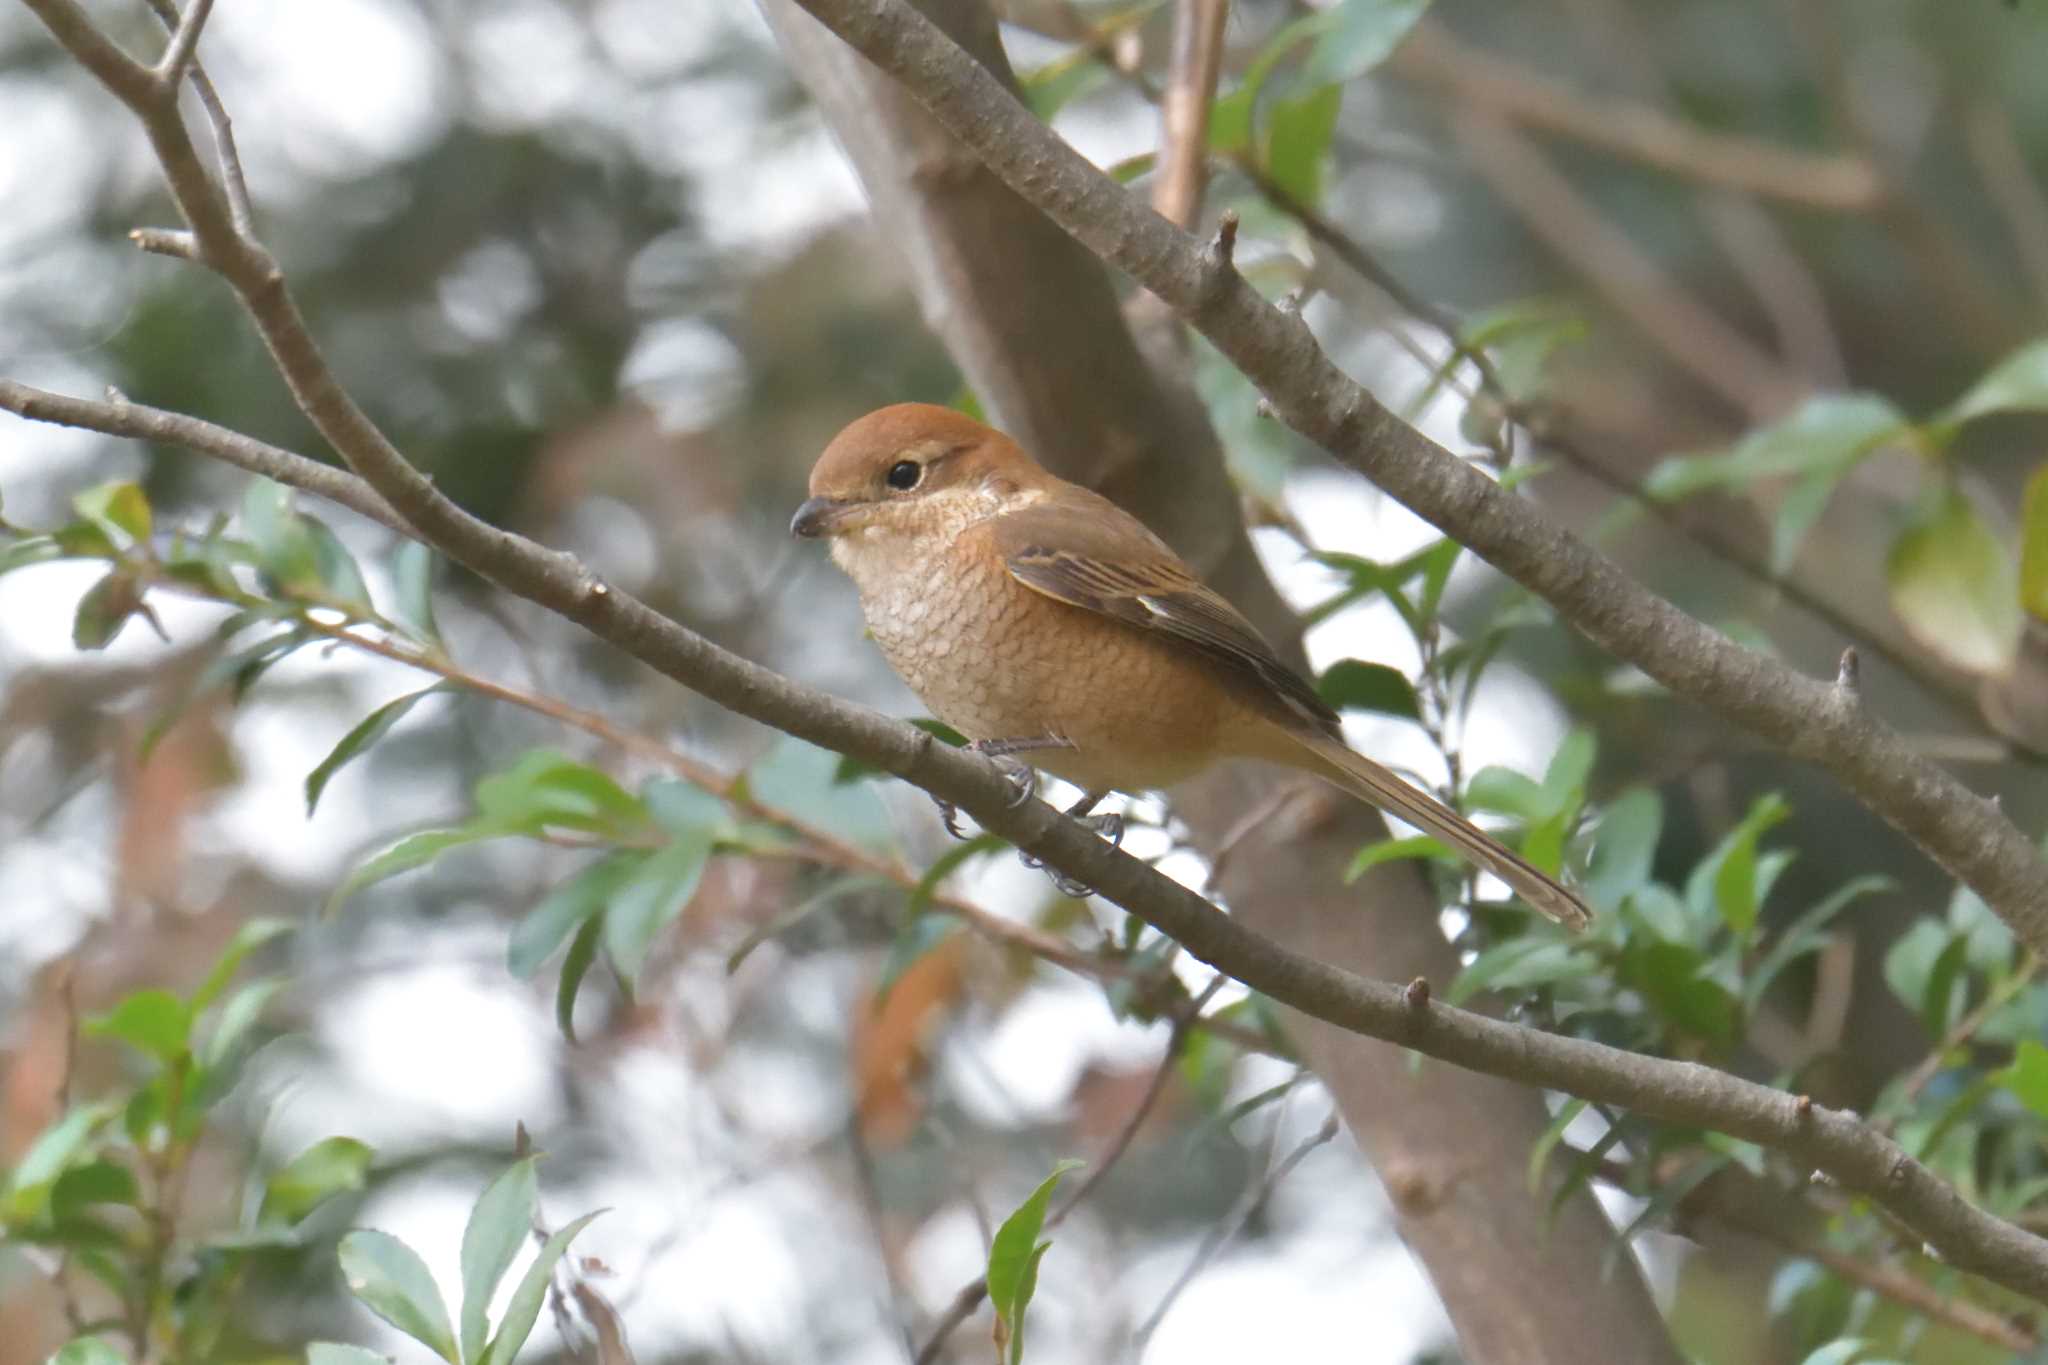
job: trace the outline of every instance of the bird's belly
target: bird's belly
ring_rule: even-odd
[[[1145,790],[1169,787],[1197,773],[1217,753],[1222,731],[1239,719],[1238,707],[1196,654],[1137,629],[1043,596],[999,571],[983,576],[906,576],[885,596],[863,596],[871,633],[893,667],[936,717],[972,740],[1050,740],[1056,747],[1017,753],[1017,758],[1089,790]]]

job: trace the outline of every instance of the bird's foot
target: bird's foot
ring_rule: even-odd
[[[1072,742],[1056,737],[1042,737],[1027,739],[998,739],[973,741],[966,746],[969,751],[986,758],[1009,783],[1013,790],[1009,803],[1012,808],[1020,807],[1035,794],[1036,773],[1031,767],[1012,756],[1017,753],[1054,748],[1072,748]],[[943,826],[953,838],[963,841],[973,837],[959,826],[959,809],[952,803],[934,795],[933,801],[938,806]]]
[[[1125,831],[1124,817],[1115,811],[1093,816],[1089,813],[1102,798],[1102,793],[1087,794],[1066,811],[1067,815],[1106,840],[1112,848],[1119,848]],[[1056,890],[1072,899],[1085,899],[1096,893],[1094,888],[1055,869],[1045,869]],[[1044,868],[1043,862],[1020,850],[1018,856],[1024,865],[1035,870]]]

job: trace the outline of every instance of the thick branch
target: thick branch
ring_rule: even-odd
[[[1730,640],[1636,582],[1616,565],[1399,419],[1329,361],[1300,317],[1273,306],[1235,272],[1213,268],[1198,243],[1135,200],[1008,95],[978,64],[900,0],[800,0],[816,17],[906,86],[996,172],[1084,244],[1169,303],[1261,388],[1279,417],[1546,601],[1596,643],[1670,688],[1832,773],[1845,787],[1978,893],[2037,951],[2048,951],[2048,864],[1996,807],[1911,750],[1898,734],[1821,683]]]

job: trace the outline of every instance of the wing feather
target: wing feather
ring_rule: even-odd
[[[1001,516],[992,523],[995,546],[1015,580],[1047,597],[1112,618],[1187,648],[1220,669],[1219,675],[1255,704],[1330,735],[1338,732],[1338,716],[1302,677],[1284,663],[1250,623],[1226,600],[1201,583],[1176,555],[1129,516],[1105,501],[1102,516],[1086,517],[1040,505]]]

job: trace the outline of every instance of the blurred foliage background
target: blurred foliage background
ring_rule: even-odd
[[[1446,1327],[1355,1154],[1312,1140],[1330,1109],[1255,1001],[1224,991],[1235,1033],[1170,1039],[1141,968],[1203,974],[982,845],[950,845],[918,795],[835,773],[831,758],[759,731],[344,514],[287,502],[196,456],[7,420],[0,428],[0,1005],[9,1049],[0,1122],[9,1193],[0,1263],[0,1362],[41,1360],[83,1320],[175,1360],[284,1358],[316,1336],[417,1353],[349,1299],[334,1256],[349,1227],[384,1228],[421,1250],[453,1300],[464,1217],[485,1184],[555,1228],[610,1205],[561,1265],[566,1324],[542,1316],[528,1358],[598,1350],[613,1311],[640,1359],[893,1360],[984,1266],[986,1237],[1061,1157],[1099,1157],[1164,1074],[1129,1153],[1056,1234],[1032,1317],[1032,1360],[1119,1359],[1191,1261],[1202,1269],[1160,1322],[1147,1359],[1222,1360],[1256,1348],[1391,1361],[1456,1358]],[[1857,645],[1868,699],[2031,830],[2044,824],[2048,483],[2040,476],[2048,334],[2048,11],[2032,1],[1552,0],[1529,4],[1244,1],[1232,7],[1204,219],[1234,207],[1248,275],[1289,292],[1350,370],[1457,448],[1539,462],[1525,489],[1691,611],[1816,673]],[[562,548],[722,645],[844,695],[915,714],[860,634],[850,591],[783,532],[813,454],[842,422],[885,401],[966,399],[824,126],[741,0],[464,3],[358,0],[282,10],[223,1],[202,53],[232,112],[263,230],[344,381],[401,448],[468,508]],[[2042,1220],[2048,990],[1996,920],[1834,787],[1597,656],[1504,585],[1255,414],[1256,394],[1198,346],[1195,372],[1282,587],[1324,618],[1310,650],[1399,666],[1325,673],[1371,745],[1589,875],[1604,922],[1579,944],[1494,911],[1446,915],[1470,965],[1452,994],[1495,989],[1528,1021],[1717,1064],[1876,1115],[1971,1197]],[[196,268],[134,251],[124,233],[172,216],[136,130],[21,8],[0,11],[0,374],[72,393],[120,392],[321,455],[227,291]],[[1999,1360],[2040,1350],[2033,1310],[1932,1264],[1879,1219],[1745,1146],[1566,1107],[1541,1158],[1607,1185],[1687,1350],[1703,1361]],[[1033,103],[1100,163],[1142,186],[1156,145],[1170,6],[1014,0],[1004,38]],[[1106,987],[930,912],[936,858],[960,900],[1116,963]],[[423,827],[478,834],[449,851],[319,911],[367,860]],[[303,780],[358,724],[438,673],[458,684],[361,733],[311,811]],[[155,40],[140,5],[95,8],[137,51]],[[625,864],[641,930],[585,870]],[[515,1122],[543,1152],[537,1207],[520,1184]],[[1440,322],[1490,357],[1498,392],[1453,354]],[[1170,825],[1132,844],[1186,869]],[[1363,250],[1414,298],[1397,299],[1353,268]],[[1503,402],[1556,437],[1503,439]],[[400,660],[334,642],[351,622]],[[948,1358],[982,1358],[984,1318]]]

